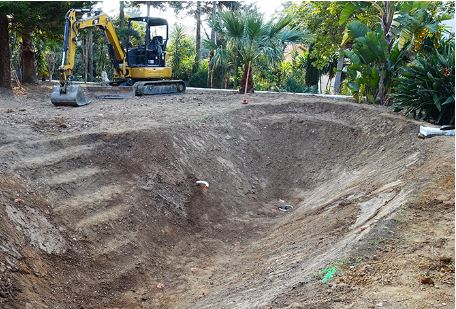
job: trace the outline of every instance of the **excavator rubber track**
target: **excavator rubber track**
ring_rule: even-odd
[[[181,80],[159,80],[157,81],[139,81],[134,84],[135,89],[135,93],[137,96],[148,95],[169,94],[180,93],[184,93],[186,88],[185,83]]]

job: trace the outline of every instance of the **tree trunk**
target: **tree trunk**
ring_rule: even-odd
[[[322,93],[323,93],[323,87],[322,82],[321,75],[319,75],[319,84],[318,82],[319,88],[319,92]]]
[[[386,86],[387,72],[385,66],[387,65],[385,64],[382,68],[381,72],[380,73],[380,77],[378,85],[378,91],[376,99],[376,102],[379,104],[386,104],[386,99],[385,101],[386,95],[386,90],[387,92]]]
[[[10,51],[9,42],[8,19],[5,13],[0,13],[0,87],[7,88],[11,88],[11,73],[10,56],[11,58]]]
[[[393,36],[391,27],[394,15],[394,3],[392,3],[388,1],[384,1],[383,6],[382,27],[386,41],[387,41],[388,49],[391,49],[392,39]]]
[[[393,36],[391,27],[393,19],[394,11],[394,3],[389,2],[384,0],[383,5],[382,27],[389,51],[391,50],[392,42],[392,36]],[[387,68],[388,64],[385,62],[382,66],[382,70],[381,70],[376,101],[379,104],[386,104],[386,94],[390,91],[387,88]]]
[[[214,51],[212,49],[209,53],[208,69],[207,80],[207,86],[208,88],[212,88],[212,80],[213,70],[213,66],[211,61],[214,55]]]
[[[52,81],[53,73],[55,69],[55,65],[57,60],[57,55],[55,52],[51,51],[45,55],[45,58],[49,75],[48,77],[50,82]]]
[[[119,10],[120,8],[119,15],[119,27],[122,28],[124,27],[125,17],[124,10],[125,6],[125,2],[124,1],[120,1],[120,5]]]
[[[340,94],[341,89],[342,77],[342,71],[344,64],[345,57],[343,53],[341,51],[341,55],[339,57],[337,64],[337,70],[335,75],[334,90],[334,94]]]
[[[22,70],[23,70],[22,74],[23,82],[26,83],[37,83],[36,65],[35,60],[35,53],[32,40],[32,31],[25,31],[22,35],[21,55],[22,61]]]
[[[88,29],[87,44],[87,50],[88,70],[88,81],[93,81],[94,66],[93,51],[93,33],[92,29]]]
[[[201,2],[197,0],[197,6],[195,15],[196,21],[196,38],[195,43],[196,41],[195,50],[195,59],[193,67],[193,73],[194,71],[195,73],[198,68],[200,63],[201,45]]]
[[[247,63],[244,66],[244,70],[240,85],[239,92],[240,94],[244,94],[245,92],[249,93],[253,93],[254,91],[253,76],[252,71],[252,66]],[[249,73],[249,75],[247,83],[247,92],[245,89],[246,83],[247,73]],[[249,68],[250,65],[250,70]]]
[[[84,34],[82,42],[82,52],[83,68],[84,68],[83,73],[83,78],[84,82],[87,82],[88,68],[88,60],[87,56],[88,52],[87,45],[87,34],[88,33]]]
[[[147,4],[147,17],[150,16],[150,8],[151,4],[150,1],[147,1],[146,6]]]
[[[328,78],[328,79],[325,89],[325,93],[330,93],[331,84],[332,80],[332,78]]]

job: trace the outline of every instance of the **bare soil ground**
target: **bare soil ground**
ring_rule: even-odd
[[[126,100],[100,100],[82,108],[56,108],[49,102],[50,86],[40,85],[0,94],[0,308],[413,308],[454,307],[454,138],[444,137],[417,139],[420,123],[389,112],[385,108],[355,104],[348,101],[280,94],[255,94],[248,97],[249,105],[241,105],[242,97],[234,93],[190,91],[183,95],[138,97]],[[195,185],[196,180],[209,181],[208,190]],[[278,208],[284,205],[294,206],[285,212]]]

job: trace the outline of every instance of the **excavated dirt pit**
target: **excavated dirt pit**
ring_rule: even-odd
[[[183,96],[167,96],[161,101],[157,97],[139,98],[129,101],[100,101],[83,108],[54,108],[45,98],[45,93],[37,98],[24,94],[1,106],[14,110],[2,114],[0,183],[2,210],[0,221],[0,255],[2,259],[2,307],[39,308],[198,308],[342,307],[350,305],[351,299],[336,300],[325,297],[326,285],[321,282],[320,270],[335,262],[358,256],[366,249],[367,240],[380,234],[398,212],[428,186],[444,176],[435,173],[436,166],[452,166],[454,141],[450,138],[417,139],[418,123],[390,113],[383,109],[319,98],[278,95],[254,95],[247,106],[241,106],[239,96],[232,94],[205,94],[191,91]],[[454,261],[450,231],[450,239],[439,249]],[[448,209],[454,208],[454,188],[446,189]],[[197,180],[208,181],[208,189],[195,185]],[[450,304],[452,293],[449,289],[445,302]],[[454,223],[451,219],[446,225],[449,230]]]

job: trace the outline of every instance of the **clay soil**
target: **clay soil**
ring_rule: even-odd
[[[0,94],[0,308],[410,308],[454,308],[454,138],[442,137],[419,139],[417,135],[420,123],[390,112],[386,108],[356,104],[347,100],[280,94],[254,94],[249,96],[247,105],[241,104],[242,97],[233,93],[190,90],[184,95],[153,96],[119,100],[100,100],[81,108],[55,107],[50,102],[51,85],[39,85]],[[208,189],[195,185],[197,180],[208,181]]]

